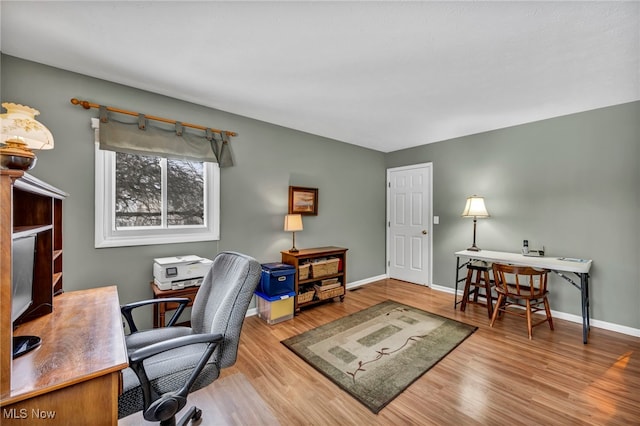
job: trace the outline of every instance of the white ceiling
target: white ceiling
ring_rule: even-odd
[[[119,83],[322,136],[386,152],[591,109],[640,100],[640,2],[569,2],[469,2],[231,2],[129,1],[45,2],[1,1],[1,50],[6,54]]]

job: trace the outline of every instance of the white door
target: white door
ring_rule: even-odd
[[[424,285],[430,285],[431,281],[432,207],[432,167],[431,163],[388,169],[387,174],[387,264],[389,277],[401,280]]]

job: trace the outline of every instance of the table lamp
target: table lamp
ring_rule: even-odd
[[[36,157],[32,150],[51,149],[55,146],[51,132],[33,117],[40,114],[38,110],[22,105],[11,103],[1,103],[7,112],[0,115],[0,168],[7,169],[29,170],[35,166]]]
[[[490,216],[486,209],[483,197],[474,195],[467,198],[465,207],[461,217],[473,217],[473,242],[472,246],[466,249],[472,251],[481,251],[476,245],[476,230],[477,218],[485,218]]]
[[[284,225],[284,231],[292,232],[293,240],[293,247],[288,251],[292,252],[296,252],[300,251],[295,247],[295,232],[303,230],[302,216],[299,214],[289,214],[285,216]]]

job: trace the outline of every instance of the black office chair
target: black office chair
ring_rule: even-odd
[[[249,304],[260,278],[261,266],[254,258],[238,253],[224,252],[217,255],[197,294],[192,307],[190,327],[173,326],[189,300],[180,298],[147,300],[122,306],[122,313],[132,333],[126,337],[130,368],[123,370],[123,391],[119,398],[119,419],[142,410],[144,418],[167,426],[176,424],[176,413],[186,406],[188,394],[209,384],[219,377],[220,370],[235,364],[241,329]],[[177,302],[181,305],[170,321],[169,327],[143,331],[138,331],[133,319],[132,310],[138,307],[168,301]],[[177,424],[184,425],[191,420],[198,421],[202,413],[200,409],[192,407],[183,416]]]

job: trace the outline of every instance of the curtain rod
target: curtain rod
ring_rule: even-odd
[[[229,136],[237,136],[236,132],[229,131],[212,128],[189,123],[181,122],[182,126],[203,130],[210,129],[212,132],[221,134],[224,133]],[[86,109],[94,108],[99,109],[101,105],[85,101],[83,101],[73,98],[69,101],[74,105],[79,105]],[[135,112],[107,106],[106,109],[109,111],[138,117],[141,114]],[[152,120],[171,124],[175,124],[177,121],[160,117],[145,115],[146,118]]]

